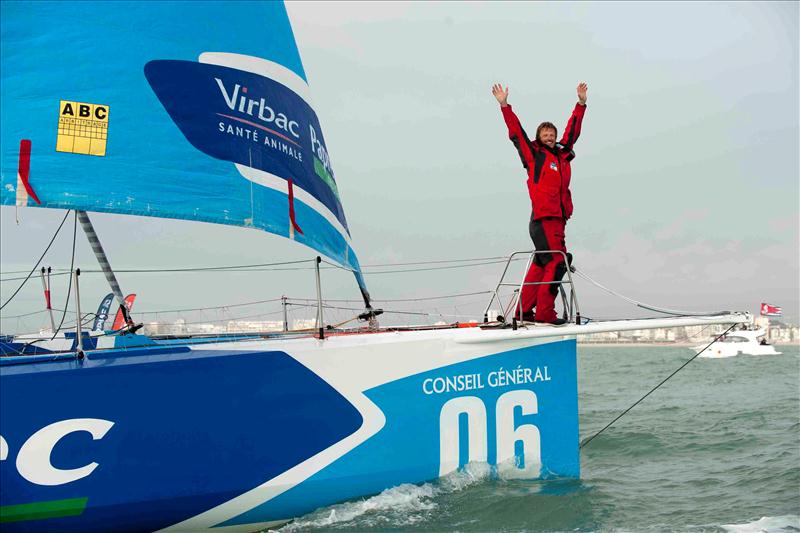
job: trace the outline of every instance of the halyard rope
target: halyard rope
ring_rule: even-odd
[[[68,289],[64,305],[64,311],[62,314],[61,320],[58,327],[53,333],[51,340],[55,339],[64,322],[71,292],[73,275],[69,277]],[[78,218],[77,211],[74,211],[75,216],[74,217],[73,236],[70,268],[70,272],[73,272],[74,266],[77,225]],[[81,317],[76,317],[76,320],[81,320]]]
[[[232,271],[243,272],[254,272],[278,270],[313,270],[315,266],[300,267],[283,269],[269,268],[263,267],[270,267],[311,263],[315,260],[297,260],[268,263],[218,266],[175,268],[161,268],[143,269],[129,268],[115,269],[115,272],[124,273],[159,273],[182,272],[228,272]],[[435,267],[431,270],[459,268],[495,264],[504,261],[505,257],[497,256],[467,259],[440,260],[363,265],[363,268],[398,266],[427,265],[455,263],[471,263],[463,265],[453,265],[441,267]],[[377,274],[388,273],[426,271],[430,269],[402,269],[398,270],[371,272]],[[351,270],[331,262],[325,261],[332,268]],[[83,273],[99,273],[103,270],[89,269],[83,269]],[[11,281],[24,278],[6,278],[0,279],[1,282]],[[7,271],[6,274],[23,273],[27,271]],[[69,272],[60,272],[61,276]]]
[[[30,272],[24,279],[24,280],[16,290],[9,298],[6,302],[0,305],[0,310],[2,309],[15,297],[30,278],[33,273],[39,265],[45,255],[52,245],[66,220],[69,214],[68,210],[58,227],[46,248]]]
[[[641,308],[665,314],[680,316],[705,316],[726,313],[721,311],[711,312],[698,312],[674,310],[652,306],[638,301],[621,294],[601,284],[590,277],[582,271],[575,268],[575,273],[594,285],[610,294],[618,297]]]

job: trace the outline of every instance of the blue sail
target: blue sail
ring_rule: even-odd
[[[282,2],[72,2],[2,2],[0,64],[2,90],[0,201],[3,205],[61,208],[203,221],[259,229],[299,241],[354,271],[362,289],[366,293],[320,124],[312,105],[309,88],[285,8]]]

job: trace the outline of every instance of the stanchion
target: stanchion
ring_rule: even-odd
[[[318,306],[317,313],[317,326],[320,340],[324,339],[324,333],[323,314],[322,309],[321,286],[320,269],[321,257],[317,255],[316,262],[316,277],[317,299]]]
[[[79,268],[73,272],[75,289],[76,314],[76,353],[79,358],[83,358],[84,354],[82,338],[82,316],[80,306],[79,278],[80,274]]]

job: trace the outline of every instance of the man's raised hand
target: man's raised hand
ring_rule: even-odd
[[[507,87],[503,88],[500,84],[494,84],[492,88],[492,93],[497,100],[499,104],[503,107],[507,106],[507,100],[509,91]]]
[[[577,93],[580,105],[585,105],[587,98],[587,93],[588,85],[584,82],[580,82],[577,87]]]

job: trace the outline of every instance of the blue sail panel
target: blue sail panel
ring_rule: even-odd
[[[313,107],[303,67],[284,5],[280,2],[157,2],[4,2],[0,3],[2,112],[0,119],[0,204],[60,208],[194,220],[254,228],[291,238],[354,270],[363,289],[363,283],[322,130]]]

